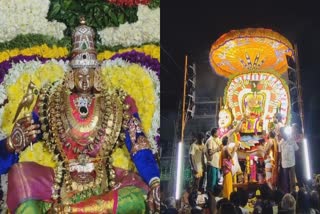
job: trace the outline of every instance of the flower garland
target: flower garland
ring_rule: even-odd
[[[21,34],[36,33],[46,35],[50,35],[56,38],[61,39],[63,36],[63,32],[66,28],[65,24],[54,21],[50,22],[46,19],[49,7],[50,1],[48,0],[27,0],[29,1],[21,0],[8,1],[6,0],[0,0],[0,12],[1,16],[0,25],[0,42],[8,41],[14,38],[18,35]]]
[[[39,62],[44,63],[52,59],[48,58],[44,58],[36,56],[24,56],[20,55],[15,57],[10,58],[10,60],[0,63],[0,84],[3,82],[4,78],[4,77],[14,64],[22,62],[37,61],[41,61]],[[66,61],[66,58],[55,58],[55,59],[60,61],[61,60]],[[1,93],[0,95],[0,101],[1,99]],[[0,104],[1,106],[1,102]]]
[[[97,57],[98,60],[101,61],[109,59],[113,57],[113,55],[122,53],[129,52],[135,50],[135,51],[144,53],[144,54],[156,59],[160,62],[160,47],[156,45],[144,45],[140,47],[129,48],[121,49],[115,52],[107,50],[98,54]]]
[[[2,117],[1,132],[8,136],[12,129],[14,124],[11,122],[14,116],[20,102],[30,81],[32,81],[39,89],[45,84],[49,82],[53,82],[62,79],[67,66],[64,61],[57,62],[56,60],[52,60],[42,65],[40,61],[33,61],[25,63],[19,63],[15,65],[10,69],[9,74],[5,76],[3,84],[5,86],[6,92],[8,99],[8,103],[4,107]],[[22,111],[20,115],[23,115],[27,111]],[[33,109],[35,101],[32,106]]]
[[[44,58],[56,58],[67,57],[69,54],[68,49],[64,47],[56,47],[58,46],[54,45],[51,47],[49,47],[45,44],[41,45],[40,45],[32,47],[19,50],[18,48],[17,48],[11,50],[7,50],[0,52],[0,63],[4,62],[5,61],[11,60],[11,58],[19,56],[19,55],[24,56],[32,56],[36,55],[41,57]]]
[[[2,140],[6,138],[7,136],[2,130],[1,128],[0,131],[0,140]],[[4,111],[4,107],[2,106],[0,109],[0,124],[2,124],[3,120],[2,121],[2,116]]]
[[[49,153],[44,146],[44,144],[41,140],[33,145],[33,149],[31,151],[31,147],[27,147],[24,151],[20,153],[19,160],[19,162],[28,162],[30,161],[35,162],[41,165],[54,168],[56,166],[56,162],[55,162],[53,157],[53,153]],[[112,153],[113,165],[114,167],[118,167],[127,170],[132,171],[136,171],[136,168],[130,157],[130,155],[126,147],[119,147],[115,149],[116,150]]]
[[[128,7],[136,6],[140,4],[142,4],[146,5],[150,3],[150,0],[108,0],[109,3],[114,4],[120,6],[130,6]]]
[[[125,146],[123,147],[117,147],[112,154],[113,166],[116,167],[131,171],[137,171],[135,166],[131,159],[130,155],[127,148]]]
[[[2,195],[2,199],[0,196],[0,210],[2,210],[1,214],[2,213],[6,213],[5,210],[7,210],[7,199],[8,183],[8,174],[2,174],[0,178],[0,191],[1,189],[3,193]]]
[[[44,63],[50,59],[50,58],[54,58],[58,60],[66,60],[69,53],[67,47],[58,47],[54,45],[51,48],[44,44],[20,50],[16,48],[11,50],[7,50],[0,52],[0,83],[2,82],[4,77],[12,66],[13,63],[17,63],[22,61],[25,62],[34,60],[38,60]],[[136,58],[143,58],[139,61],[146,61],[143,63],[148,63],[149,68],[156,71],[159,75],[160,70],[159,63],[154,60],[149,58],[154,58],[160,61],[160,47],[155,45],[145,45],[141,47],[121,49],[117,51],[111,51],[107,50],[103,52],[98,54],[97,58],[101,61],[114,57],[115,55],[123,53],[124,55],[118,56],[124,59],[128,59],[129,61],[133,62],[132,55],[137,55]],[[132,54],[124,54],[124,53],[134,51],[144,53],[146,56],[131,53]]]
[[[54,154],[47,151],[47,150],[44,145],[44,142],[40,141],[36,143],[33,146],[32,151],[30,146],[26,148],[23,152],[20,153],[19,158],[19,162],[27,162],[32,161],[44,166],[55,168],[57,163],[54,160]]]
[[[101,67],[102,74],[105,84],[113,88],[121,88],[127,92],[135,101],[138,108],[140,117],[142,122],[142,126],[148,138],[152,145],[153,151],[156,152],[157,150],[157,146],[154,138],[157,134],[157,130],[159,127],[160,121],[159,117],[160,113],[160,101],[159,97],[160,93],[160,83],[158,78],[154,71],[152,71],[144,67],[134,64],[129,63],[119,58],[116,59],[104,61]]]
[[[122,53],[118,53],[112,56],[111,59],[112,60],[118,58],[124,59],[125,60],[131,63],[137,63],[144,67],[145,67],[156,72],[157,76],[160,77],[160,64],[158,60],[146,55],[143,53],[138,52],[134,50],[131,51]]]
[[[121,45],[125,47],[136,46],[142,45],[143,43],[150,42],[160,42],[160,7],[153,10],[147,6],[143,5],[138,5],[138,21],[134,23],[130,24],[129,23],[125,23],[116,28],[115,27],[111,28],[106,28],[103,30],[98,32],[101,38],[102,44],[109,46],[114,46]]]

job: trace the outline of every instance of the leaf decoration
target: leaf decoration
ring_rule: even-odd
[[[92,27],[98,31],[103,29],[106,27],[117,27],[125,22],[132,23],[136,22],[138,20],[137,13],[137,7],[122,7],[115,5],[111,4],[104,0],[51,0],[51,1],[47,18],[50,21],[56,20],[56,21],[65,23],[67,27],[64,33],[65,35],[71,37],[73,29],[79,25],[79,17],[84,16],[88,25]],[[99,39],[97,34],[98,41]]]

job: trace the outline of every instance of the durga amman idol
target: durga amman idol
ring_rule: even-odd
[[[10,136],[1,142],[1,148],[6,148],[7,152],[1,158],[4,162],[1,167],[1,171],[8,171],[8,189],[7,202],[10,213],[131,213],[158,213],[160,205],[159,192],[160,177],[159,168],[152,152],[150,144],[143,132],[134,100],[123,91],[108,89],[102,85],[99,77],[100,67],[96,58],[96,52],[94,46],[94,31],[82,20],[80,26],[76,28],[72,36],[73,44],[72,59],[70,63],[72,70],[65,77],[63,82],[48,85],[42,88],[32,115],[24,117],[16,122]],[[53,153],[57,164],[56,168],[46,167],[33,162],[26,162],[16,163],[18,153],[39,140],[44,140],[47,149]],[[123,145],[127,148],[140,176],[135,173],[113,167],[111,156],[116,147]]]

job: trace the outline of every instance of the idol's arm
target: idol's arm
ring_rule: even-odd
[[[12,143],[11,135],[7,137],[7,138],[0,141],[0,174],[6,174],[9,170],[13,164],[17,163],[19,159],[19,153],[14,151],[20,150],[19,151],[24,149],[26,147],[17,148],[16,144]],[[36,110],[35,109],[32,113],[32,118],[34,122],[34,124],[38,124],[39,119],[38,114]],[[37,134],[36,140],[32,140],[35,141],[40,137],[42,136],[38,135]],[[16,124],[20,121],[22,120],[19,120]],[[14,127],[13,131],[15,129]]]
[[[142,129],[140,120],[133,98],[127,97],[125,102],[130,105],[129,111],[131,115],[131,119],[129,120],[128,127],[126,131],[126,136],[125,140],[126,146],[137,169],[140,175],[145,182],[149,185],[151,185],[153,181],[160,179],[160,174],[158,165],[152,152],[150,144]]]
[[[0,141],[0,174],[6,174],[9,170],[12,165],[18,162],[18,154],[11,151],[7,148],[7,138]]]
[[[150,189],[148,193],[147,201],[149,209],[149,213],[160,213],[160,173],[158,165],[152,152],[150,144],[147,138],[144,134],[141,125],[139,116],[133,98],[127,97],[125,101],[130,107],[129,110],[131,117],[128,123],[128,128],[126,131],[126,137],[125,142],[132,159],[140,175],[145,182],[149,185]]]

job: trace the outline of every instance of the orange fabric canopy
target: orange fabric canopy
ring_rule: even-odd
[[[272,70],[277,72],[280,74],[286,72],[288,67],[286,57],[287,56],[294,57],[292,44],[284,37],[278,33],[269,29],[259,28],[246,28],[248,29],[237,30],[233,30],[223,35],[211,46],[210,57],[210,63],[216,73],[223,76],[228,77],[244,72],[253,71],[267,71]]]

